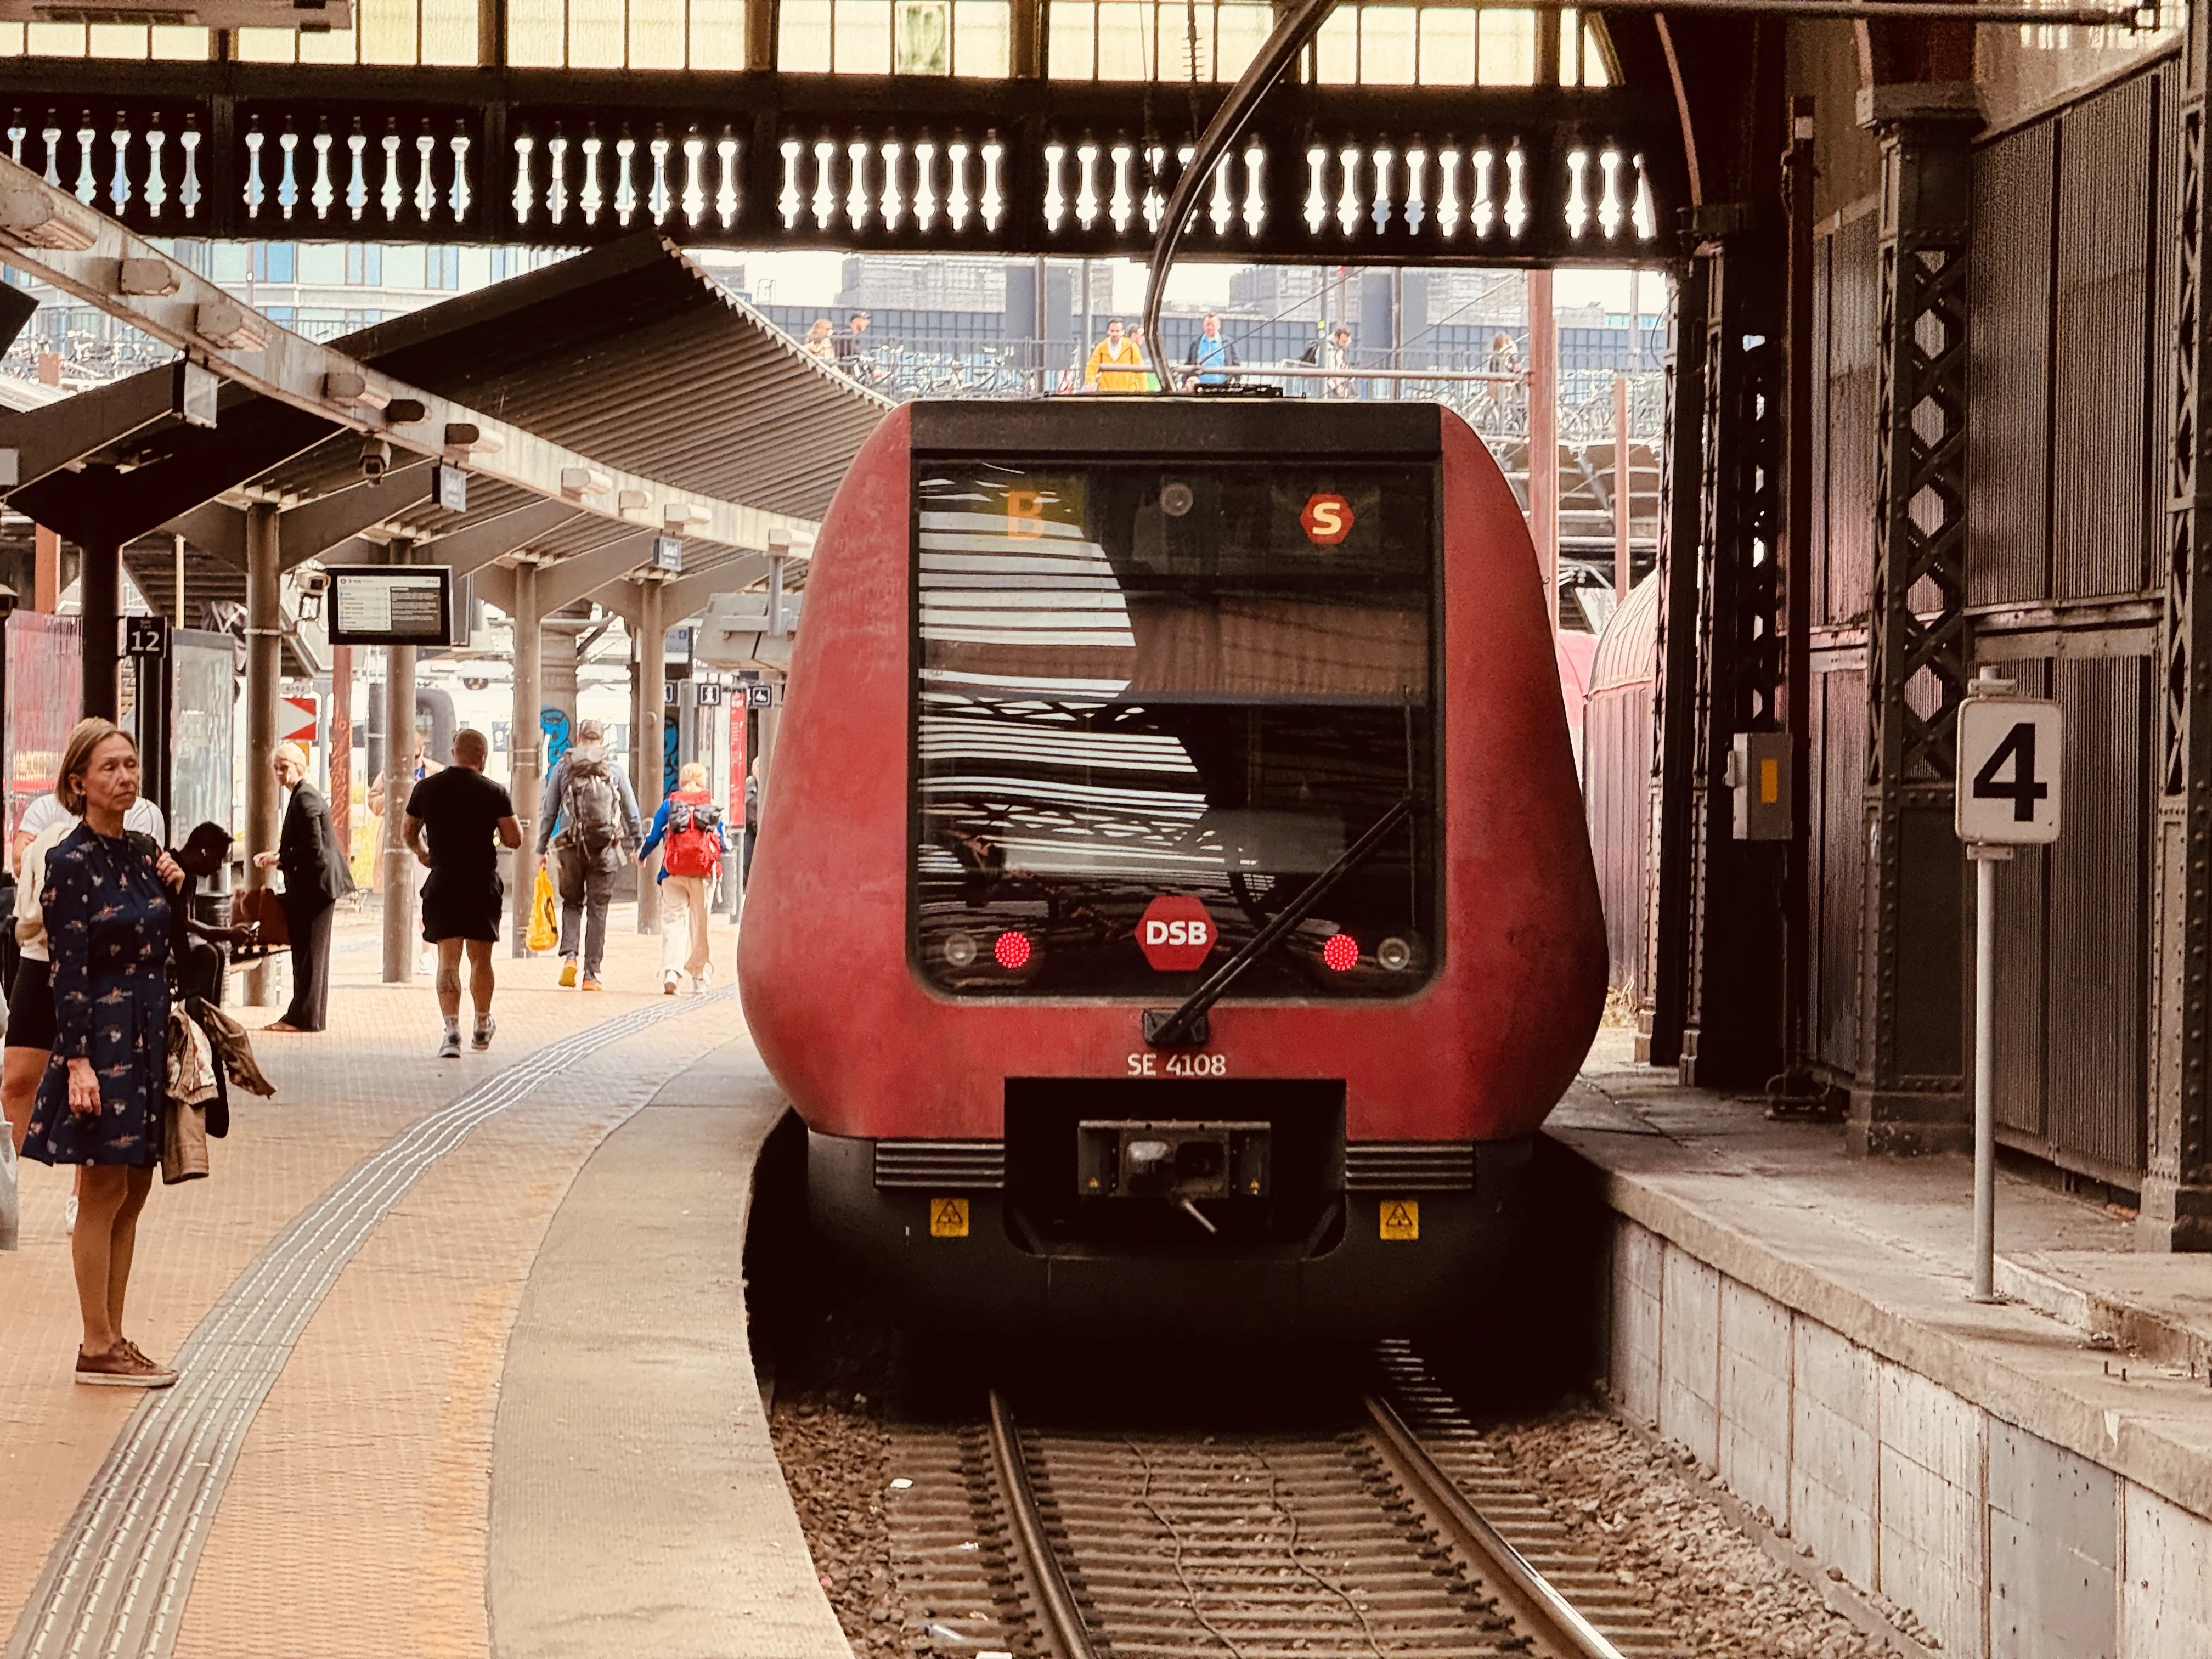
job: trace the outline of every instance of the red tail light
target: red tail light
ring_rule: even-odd
[[[1000,967],[1010,971],[1018,969],[1028,964],[1032,954],[1032,945],[1026,934],[1018,931],[1009,930],[1000,934],[994,944],[994,957]]]

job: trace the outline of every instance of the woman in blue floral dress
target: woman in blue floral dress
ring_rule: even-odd
[[[71,1248],[85,1334],[75,1369],[78,1382],[143,1388],[167,1386],[177,1373],[150,1360],[122,1334],[122,1315],[139,1217],[161,1158],[166,1073],[171,902],[162,883],[181,879],[172,860],[125,838],[122,817],[138,796],[138,755],[131,738],[109,722],[88,720],[79,725],[64,756],[57,793],[85,820],[48,855],[41,902],[50,946],[58,1036],[31,1113],[23,1155],[51,1164],[82,1164],[81,1205]]]

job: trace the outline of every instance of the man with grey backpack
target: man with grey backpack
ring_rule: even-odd
[[[644,838],[641,816],[629,778],[605,753],[604,726],[596,720],[584,720],[577,725],[574,746],[556,765],[546,780],[536,848],[541,866],[547,865],[549,848],[559,854],[551,872],[562,903],[558,950],[563,960],[559,983],[565,988],[578,986],[580,945],[581,989],[594,993],[601,988],[607,912],[616,877],[625,863],[628,850]]]

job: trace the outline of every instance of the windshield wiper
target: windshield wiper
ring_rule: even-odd
[[[1204,1045],[1209,1039],[1207,1012],[1244,972],[1306,918],[1341,878],[1365,860],[1398,824],[1410,815],[1415,800],[1411,793],[1404,796],[1205,981],[1174,1011],[1146,1010],[1143,1016],[1144,1038],[1155,1048]]]

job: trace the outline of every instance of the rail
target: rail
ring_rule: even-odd
[[[1055,1553],[1045,1532],[1025,1462],[1021,1455],[1015,1424],[1001,1394],[994,1389],[989,1395],[989,1437],[994,1470],[1005,1499],[1015,1547],[1034,1589],[1047,1626],[1051,1659],[1097,1659],[1085,1622]]]
[[[1252,1551],[1261,1536],[1243,1519],[1219,1535],[1175,1504],[1194,1499],[1201,1516],[1218,1509],[1214,1495],[1263,1474],[1270,1503],[1291,1502],[1287,1559],[1297,1574],[1355,1613],[1369,1646],[1394,1635],[1368,1624],[1393,1606],[1433,1651],[1469,1655],[1516,1652],[1547,1659],[1650,1659],[1660,1632],[1640,1628],[1598,1589],[1594,1616],[1613,1620],[1625,1650],[1530,1560],[1470,1497],[1494,1484],[1475,1469],[1472,1490],[1443,1465],[1388,1398],[1368,1395],[1360,1431],[1285,1439],[1193,1441],[1056,1430],[1025,1449],[1004,1396],[990,1392],[981,1460],[966,1464],[977,1514],[1003,1519],[1004,1563],[1031,1589],[1028,1626],[1050,1659],[1097,1659],[1103,1643],[1206,1652],[1296,1610]],[[1299,1545],[1300,1526],[1326,1515],[1349,1577],[1338,1583]],[[998,1634],[924,1624],[927,1636],[996,1646],[1020,1639],[1012,1621]],[[1063,1538],[1048,1533],[1031,1471],[1033,1459],[1054,1482]],[[1375,1531],[1355,1544],[1341,1528],[1365,1502],[1376,1503]],[[1425,1610],[1407,1604],[1409,1585],[1441,1583],[1444,1602]],[[1094,1605],[1078,1603],[1064,1561],[1083,1569]],[[973,1604],[983,1596],[937,1587],[930,1603]],[[1192,1563],[1203,1557],[1223,1583],[1194,1584]],[[1410,1504],[1434,1531],[1387,1519]],[[1565,1557],[1569,1579],[1591,1589],[1587,1564]],[[1409,1409],[1437,1428],[1421,1406],[1425,1386],[1416,1375]],[[1386,1356],[1385,1372],[1414,1373],[1418,1362]],[[1182,1608],[1169,1623],[1161,1594]]]
[[[1539,1643],[1574,1659],[1624,1659],[1619,1650],[1553,1588],[1464,1496],[1387,1401],[1370,1394],[1364,1404],[1401,1480],[1482,1571],[1486,1582],[1510,1607],[1516,1623]]]

